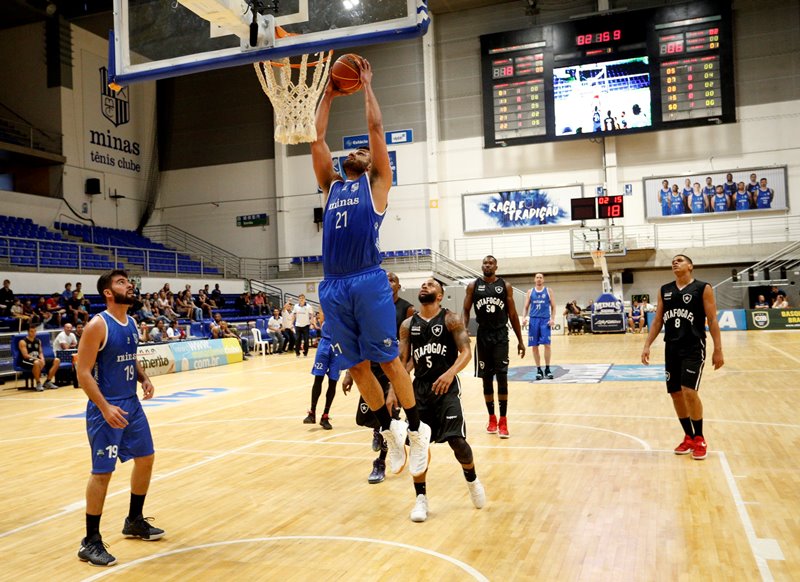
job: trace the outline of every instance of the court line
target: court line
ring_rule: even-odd
[[[139,564],[155,560],[163,557],[167,557],[192,551],[238,544],[293,541],[333,541],[358,542],[384,545],[426,554],[450,563],[463,571],[474,579],[483,582],[489,582],[489,579],[473,567],[450,556],[425,548],[399,542],[369,538],[341,536],[300,536],[282,536],[253,538],[216,542],[168,551],[134,560],[103,571],[83,580],[83,582],[90,582],[112,575]]]
[[[768,538],[759,538],[756,534],[745,503],[741,495],[724,451],[717,451],[726,481],[731,492],[739,516],[762,579],[766,582],[770,582],[774,579],[770,570],[767,560],[786,560],[776,539]]]
[[[763,341],[756,340],[758,343],[770,348],[782,354],[786,357],[796,362],[800,363],[800,359],[779,348],[778,348],[773,345]]]
[[[150,483],[156,482],[206,464],[248,448],[261,444],[262,441],[258,440],[236,448],[226,451],[209,458],[197,462],[161,475],[153,476]],[[5,532],[0,532],[0,539],[61,517],[85,507],[85,499],[68,505],[58,512]],[[125,488],[106,495],[106,499],[130,493],[130,488]]]

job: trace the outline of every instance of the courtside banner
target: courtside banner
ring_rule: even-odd
[[[169,344],[139,344],[137,352],[137,360],[145,372],[149,376],[154,376],[172,373],[175,371],[175,361],[174,356]]]
[[[677,220],[690,218],[725,215],[729,217],[735,217],[737,213],[752,213],[774,210],[788,210],[787,177],[787,167],[766,167],[743,168],[732,170],[712,171],[687,175],[675,175],[647,178],[642,181],[646,200],[646,216],[648,220],[655,219]],[[688,195],[693,193],[695,183],[699,184],[703,198],[697,197],[696,202]],[[677,196],[667,195],[667,191],[672,192],[674,186],[677,186]],[[722,187],[722,196],[716,196],[717,185]],[[739,183],[743,183],[743,193],[738,195]]]
[[[767,309],[747,310],[747,330],[800,330],[800,310],[787,308],[788,309]]]
[[[571,220],[571,199],[582,197],[583,185],[560,187],[547,187],[467,194],[462,194],[462,207],[464,232],[473,232],[546,226],[567,225]]]
[[[227,339],[195,340],[168,344],[173,353],[175,364],[175,371],[180,372],[229,364],[242,361],[242,356],[240,344],[235,338],[225,338]]]

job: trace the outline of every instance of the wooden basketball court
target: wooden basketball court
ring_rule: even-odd
[[[375,486],[367,483],[372,461],[371,432],[354,425],[357,394],[337,395],[332,412],[333,431],[302,424],[310,395],[312,356],[272,355],[229,366],[154,378],[158,405],[147,408],[157,447],[155,474],[144,512],[168,533],[158,542],[127,540],[120,534],[129,499],[130,462],[119,467],[111,483],[100,530],[119,564],[109,569],[92,568],[75,557],[84,531],[84,491],[90,460],[81,411],[87,401],[82,391],[67,388],[39,393],[5,390],[0,393],[0,547],[3,557],[0,580],[86,580],[106,577],[121,580],[800,580],[800,419],[800,335],[789,332],[724,332],[725,368],[715,372],[707,365],[702,384],[710,456],[703,462],[672,454],[682,435],[662,381],[636,380],[637,368],[627,368],[628,380],[585,383],[511,381],[508,441],[484,433],[485,411],[479,380],[462,373],[464,403],[478,474],[487,489],[487,506],[480,511],[473,507],[459,466],[447,445],[435,445],[428,479],[429,519],[421,525],[408,520],[414,497],[410,475],[403,473]],[[553,364],[637,364],[644,336],[556,336]],[[652,354],[658,368],[664,359],[661,341]],[[533,365],[531,356],[511,361],[513,367]]]

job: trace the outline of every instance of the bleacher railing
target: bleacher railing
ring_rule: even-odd
[[[177,249],[189,254],[201,257],[209,264],[216,264],[223,267],[227,277],[243,277],[240,267],[240,257],[172,225],[155,225],[145,227],[141,233],[154,242]]]
[[[62,154],[62,134],[45,132],[25,122],[4,117],[0,117],[0,142],[4,142],[22,146],[32,149],[60,155]]]
[[[624,244],[626,249],[645,249],[649,248],[670,249],[701,248],[734,245],[788,243],[800,240],[800,215],[784,215],[757,218],[719,219],[656,223],[637,226],[626,226],[624,230]],[[489,254],[502,258],[562,255],[570,255],[572,229],[548,227],[539,231],[522,234],[505,233],[501,235],[459,238],[454,240],[454,259],[458,261],[479,260]]]

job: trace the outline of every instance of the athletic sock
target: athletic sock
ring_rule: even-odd
[[[329,378],[328,387],[326,394],[324,413],[326,415],[328,415],[333,401],[336,394],[336,389],[337,381]]]
[[[692,427],[692,423],[689,417],[679,418],[679,421],[686,435],[693,438],[694,436],[694,431]]]
[[[143,512],[143,507],[146,495],[138,495],[131,493],[130,500],[130,505],[128,518],[132,520],[139,516],[141,516]]]
[[[426,495],[426,482],[419,483],[415,482],[414,483],[414,487],[416,496],[417,495]]]
[[[375,415],[380,425],[380,429],[381,431],[389,429],[390,425],[392,419],[385,405],[381,405],[379,409],[372,411]]]
[[[542,368],[539,366],[537,366],[537,372],[540,374],[544,373],[543,372]]]
[[[487,410],[489,415],[494,415],[495,413],[495,404],[493,399],[485,402]]]
[[[545,367],[545,374],[550,374],[551,372],[549,365]]]
[[[475,481],[477,477],[475,468],[474,467],[470,469],[463,469],[463,471],[466,481],[471,483]]]
[[[94,535],[99,535],[99,526],[101,518],[101,515],[91,515],[87,513],[86,516],[86,535],[87,539],[92,537]]]
[[[413,407],[404,409],[408,423],[408,430],[413,431],[418,431],[420,424],[420,419],[418,409],[415,403]]]
[[[507,406],[508,402],[506,399],[502,399],[500,400],[499,401],[499,411],[500,417],[503,417],[507,416]]]
[[[694,436],[696,437],[698,436],[703,437],[703,418],[696,420],[692,419],[691,422],[694,428]]]

